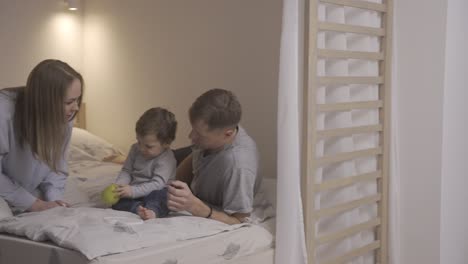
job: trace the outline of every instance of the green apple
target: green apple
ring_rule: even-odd
[[[101,198],[104,203],[109,206],[116,204],[119,200],[120,199],[117,193],[115,192],[118,186],[116,184],[112,184],[107,187],[104,190],[101,194]]]

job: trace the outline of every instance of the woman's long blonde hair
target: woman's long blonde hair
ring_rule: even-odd
[[[58,171],[60,162],[64,157],[65,146],[67,138],[66,137],[68,126],[65,120],[64,110],[64,106],[67,90],[75,79],[80,80],[83,89],[83,79],[81,75],[66,63],[58,60],[46,60],[41,62],[33,69],[28,78],[26,87],[18,92],[15,108],[14,123],[16,136],[20,145],[24,148],[29,146],[34,154],[54,171]],[[77,104],[81,106],[81,96]]]

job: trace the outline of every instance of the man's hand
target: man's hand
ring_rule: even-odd
[[[198,197],[194,196],[190,189],[186,183],[181,181],[172,181],[168,186],[168,195],[167,193],[168,200],[167,204],[168,208],[172,211],[189,211],[192,215],[202,217],[207,217],[211,212],[210,219],[216,220],[228,224],[237,224],[242,223],[243,220],[251,214],[246,214],[238,213],[231,215],[229,215],[222,211],[218,211],[211,208],[202,201]]]
[[[193,214],[194,208],[197,202],[202,202],[198,198],[193,195],[190,189],[186,183],[181,181],[172,181],[168,187],[168,200],[167,205],[170,210],[175,211],[187,211]]]
[[[117,189],[114,191],[120,196],[118,197],[125,198],[131,198],[133,194],[132,189],[133,188],[129,185],[118,185]]]

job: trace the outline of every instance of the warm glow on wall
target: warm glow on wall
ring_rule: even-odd
[[[65,0],[65,1],[68,5],[68,9],[72,11],[74,11],[78,10],[79,6],[79,0]]]
[[[76,34],[77,30],[79,30],[80,24],[79,25],[80,21],[73,15],[71,14],[61,13],[63,14],[58,14],[52,17],[51,22],[51,29],[53,29],[57,35],[57,37],[66,38],[72,37],[70,35],[71,34]]]

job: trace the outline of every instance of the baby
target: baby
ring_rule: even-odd
[[[113,209],[132,212],[139,215],[144,220],[167,216],[169,212],[167,205],[167,182],[175,178],[176,166],[176,160],[172,151],[169,147],[175,138],[177,124],[174,114],[165,109],[157,107],[147,110],[139,119],[136,124],[136,131],[137,143],[133,144],[125,161],[123,167],[116,180],[117,187],[115,193],[121,198],[118,202],[112,206]]]

